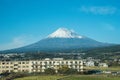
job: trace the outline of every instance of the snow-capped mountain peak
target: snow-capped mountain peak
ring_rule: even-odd
[[[65,28],[60,28],[48,36],[48,38],[82,38],[84,37],[80,36],[73,31],[71,30],[69,30]]]

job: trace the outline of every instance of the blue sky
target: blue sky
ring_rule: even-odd
[[[119,37],[120,31],[120,4],[119,6],[120,0],[0,0],[0,50],[8,49],[12,48],[19,47],[33,43],[40,40],[40,39],[44,38],[49,34],[61,27],[66,27],[64,28],[72,29],[79,34],[82,35],[89,37],[98,41],[111,43],[115,43],[120,44],[120,35]]]

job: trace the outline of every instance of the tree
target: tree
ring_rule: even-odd
[[[68,68],[68,66],[65,66],[61,67],[58,71],[58,73],[63,74],[76,74],[77,72],[77,70],[72,68]]]
[[[60,68],[59,67],[58,73],[63,74],[65,74],[69,68],[67,67],[69,66],[64,66]]]
[[[51,75],[55,74],[55,70],[52,68],[49,68],[45,69],[45,74],[51,74]]]
[[[28,73],[24,73],[23,72],[19,73],[13,73],[9,74],[6,78],[5,76],[5,80],[14,80],[16,78],[20,78],[28,76]]]
[[[10,73],[7,71],[4,72],[0,74],[0,75],[4,76],[8,76]]]
[[[66,74],[77,74],[78,72],[76,69],[70,68],[66,71]]]

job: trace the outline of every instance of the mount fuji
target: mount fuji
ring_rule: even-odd
[[[81,38],[83,37],[79,35],[74,32],[74,31],[66,29],[67,28],[60,28],[48,36],[48,38]]]
[[[8,52],[12,53],[17,52],[23,52],[38,51],[62,51],[69,50],[67,51],[72,50],[78,50],[91,48],[102,47],[108,46],[112,45],[110,44],[99,42],[90,38],[83,36],[79,35],[72,30],[69,30],[65,28],[60,28],[54,32],[53,33],[49,35],[45,38],[35,43],[22,47],[14,49],[2,51],[8,53]]]

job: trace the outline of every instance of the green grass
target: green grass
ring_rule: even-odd
[[[94,69],[99,70],[106,70],[115,71],[119,71],[120,69],[120,67],[107,67],[109,68],[105,67],[84,67],[85,69],[92,70]]]
[[[80,76],[73,76],[67,77],[61,80],[120,80],[120,77],[109,77],[105,76],[101,75],[103,76],[90,75],[91,76],[87,75],[84,75]]]
[[[111,76],[103,75],[79,75],[65,76],[58,76],[52,75],[54,76],[35,76],[20,78],[14,80],[58,80],[56,79],[65,80],[120,80],[120,77]]]
[[[60,76],[54,75],[52,76],[33,76],[21,78],[15,79],[16,80],[56,80],[65,76]]]

